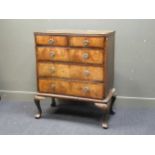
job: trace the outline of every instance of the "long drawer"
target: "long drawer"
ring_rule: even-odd
[[[66,78],[80,80],[85,80],[100,81],[104,81],[104,72],[103,67],[90,66],[76,65],[70,64],[52,63],[51,63],[42,62],[38,63],[38,73],[39,77],[53,77]]]
[[[99,49],[75,48],[70,48],[52,47],[37,47],[37,56],[38,60],[58,61],[71,62],[89,63],[92,64],[103,64],[104,62],[104,51],[103,49]]]
[[[94,83],[71,81],[64,80],[52,79],[39,79],[39,92],[44,93],[49,93],[58,94],[69,95],[83,97],[87,97],[91,98],[102,99],[104,96],[104,84],[102,83]]]

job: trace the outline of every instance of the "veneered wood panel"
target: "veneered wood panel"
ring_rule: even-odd
[[[91,47],[104,48],[105,44],[105,38],[103,37],[96,37],[84,36],[86,37],[82,36],[72,36],[74,37],[69,37],[69,45],[75,47],[73,46],[78,47]]]
[[[39,79],[39,91],[42,93],[51,93],[58,94],[69,95],[83,97],[88,97],[92,98],[101,99],[103,98],[104,90],[103,84],[99,83],[93,84],[95,83],[87,83],[81,82],[69,81],[54,79],[51,80],[47,79]]]
[[[71,65],[70,68],[70,78],[73,78],[81,80],[85,80],[100,81],[104,81],[104,74],[103,67],[87,66],[83,66]]]
[[[67,37],[65,36],[56,36],[48,35],[50,36],[46,35],[36,35],[36,44],[39,45],[43,45],[58,46],[67,46]]]
[[[38,63],[38,75],[41,77],[53,77],[66,78],[70,78],[70,74],[69,65],[60,64],[54,63]]]
[[[69,52],[70,54],[69,53],[70,57],[70,61],[73,62],[89,63],[92,64],[103,64],[104,62],[104,50],[100,49],[91,49],[75,48],[70,48]]]
[[[51,47],[37,47],[37,56],[38,60],[45,60],[60,61],[69,61],[70,57],[69,59],[70,56],[69,55],[69,49],[67,48]]]
[[[56,61],[73,62],[83,63],[98,64],[103,64],[104,62],[104,50],[102,49],[91,49],[75,48],[71,48],[53,47],[38,47],[36,48],[37,52],[37,56],[38,60],[46,60],[51,61],[49,60]]]
[[[38,75],[44,77],[52,77],[67,78],[81,80],[85,80],[100,81],[104,81],[104,72],[103,67],[91,66],[73,65],[69,64],[53,63],[38,63]]]

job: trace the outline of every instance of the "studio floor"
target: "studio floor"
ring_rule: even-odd
[[[155,105],[153,101],[128,100],[122,99],[117,99],[115,106],[116,115],[110,117],[109,125],[109,129],[102,129],[101,124],[102,112],[91,104],[85,104],[73,101],[63,101],[57,100],[57,108],[50,108],[50,101],[46,101],[46,103],[42,103],[43,113],[43,117],[37,121],[34,117],[34,115],[37,111],[37,110],[33,102],[25,101],[14,101],[2,99],[0,102],[0,134],[3,135],[64,135],[130,135],[137,134],[135,135],[148,134],[155,134]]]

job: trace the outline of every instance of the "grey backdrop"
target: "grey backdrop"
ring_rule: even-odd
[[[33,32],[38,31],[45,31],[55,29],[81,29],[114,30],[116,31],[115,48],[115,86],[117,90],[119,96],[126,96],[149,97],[155,97],[155,64],[155,20],[0,20],[0,90],[32,91],[36,91],[35,61],[34,40],[33,36]]]

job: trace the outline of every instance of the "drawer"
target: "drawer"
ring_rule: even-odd
[[[53,79],[39,79],[39,91],[42,93],[52,93],[56,94],[69,95],[83,97],[87,97],[99,99],[102,99],[104,94],[104,87],[103,83],[91,83],[79,82],[63,80]]]
[[[38,60],[46,60],[51,61],[49,60],[57,61],[74,62],[84,63],[97,64],[103,64],[104,60],[104,50],[100,49],[92,49],[72,48],[68,49],[70,48],[51,47],[52,48],[46,47],[37,47],[37,56]]]
[[[104,62],[104,50],[102,49],[88,49],[84,48],[86,49],[78,48],[72,48],[69,50],[70,54],[70,61],[73,62],[89,63],[92,64],[103,64]]]
[[[50,47],[37,47],[37,59],[40,60],[46,60],[51,61],[49,60],[58,61],[69,61],[69,50],[66,48],[52,47],[48,48]]]
[[[74,37],[70,37],[69,40],[69,45],[73,47],[91,47],[104,48],[105,44],[105,38],[103,37],[89,37],[85,36],[87,37],[80,36],[76,37],[78,36],[72,36]]]
[[[67,37],[65,36],[54,36],[48,35],[50,36],[46,35],[45,36],[43,35],[37,35],[36,38],[36,44],[39,45],[43,45],[58,46],[67,46]]]
[[[41,77],[51,77],[66,78],[78,80],[86,80],[99,81],[103,81],[104,79],[104,72],[102,67],[91,66],[73,65],[68,64],[52,63],[38,63],[38,75]]]

